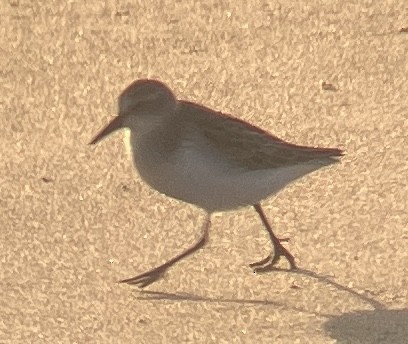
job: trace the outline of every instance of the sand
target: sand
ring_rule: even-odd
[[[4,1],[0,8],[0,276],[0,343],[404,343],[408,335],[408,164],[408,57],[408,10],[403,1],[294,1],[282,2],[250,1],[244,5],[186,1]],[[178,96],[235,115],[294,143],[344,148],[347,154],[339,164],[313,173],[262,203],[278,236],[291,238],[287,245],[301,269],[295,273],[286,271],[287,261],[280,262],[281,270],[255,275],[247,265],[264,257],[270,250],[268,238],[254,210],[249,208],[214,216],[209,246],[169,270],[164,279],[142,290],[116,283],[166,261],[197,240],[204,213],[199,209],[168,198],[149,188],[134,171],[123,143],[124,132],[115,134],[95,147],[87,144],[116,112],[116,97],[129,83],[138,78],[157,78],[168,84]]]

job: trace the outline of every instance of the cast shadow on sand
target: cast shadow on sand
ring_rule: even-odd
[[[334,316],[325,323],[323,327],[326,333],[332,338],[336,339],[339,344],[353,343],[368,344],[384,343],[395,344],[406,344],[408,336],[408,309],[392,310],[376,310],[370,311],[360,311],[344,314],[340,316]]]
[[[304,313],[327,318],[323,328],[329,337],[336,339],[340,343],[360,343],[364,344],[379,343],[392,343],[398,344],[406,343],[406,338],[408,338],[408,310],[387,310],[385,305],[368,296],[361,294],[350,288],[333,281],[331,277],[320,275],[312,271],[304,269],[291,270],[285,269],[273,268],[274,271],[289,272],[311,277],[316,279],[320,282],[333,287],[338,290],[349,294],[363,302],[372,306],[374,310],[364,311],[359,311],[338,315],[311,311],[301,307],[289,307],[293,310]],[[176,301],[216,303],[225,303],[270,306],[288,309],[288,305],[283,303],[269,300],[243,299],[224,298],[200,296],[187,293],[173,293],[149,291],[141,290],[135,298],[141,300]],[[265,273],[272,270],[269,269],[259,273]]]

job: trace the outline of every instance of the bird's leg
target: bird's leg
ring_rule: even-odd
[[[250,266],[256,269],[262,266],[262,270],[266,267],[271,267],[275,265],[279,260],[282,255],[288,260],[291,269],[296,269],[296,266],[294,258],[290,252],[280,243],[283,241],[288,241],[288,238],[280,239],[276,237],[264,213],[260,204],[253,205],[255,209],[259,215],[268,233],[274,248],[274,252],[270,255],[261,261],[250,264]],[[267,264],[267,266],[264,265]]]
[[[126,279],[119,281],[119,283],[125,283],[133,285],[138,285],[141,289],[151,284],[160,279],[169,268],[176,263],[186,257],[190,255],[204,246],[208,240],[209,234],[209,230],[211,223],[210,214],[207,214],[207,217],[202,227],[203,233],[201,237],[197,243],[180,254],[161,265],[146,272],[132,278]]]

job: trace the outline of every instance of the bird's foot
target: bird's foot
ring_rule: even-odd
[[[263,266],[269,262],[271,261],[272,257],[272,255],[270,255],[265,258],[259,261],[252,263],[249,264],[250,267],[255,269],[254,270],[255,272],[256,268]]]
[[[158,267],[152,269],[146,272],[132,278],[126,279],[119,281],[119,283],[126,283],[132,285],[136,285],[140,288],[143,288],[157,281],[163,277],[168,267],[166,264],[165,264]]]
[[[261,261],[250,264],[250,267],[252,267],[255,273],[269,271],[273,269],[273,268],[278,262],[282,256],[286,258],[290,265],[291,270],[297,269],[293,255],[284,247],[279,242],[287,239],[280,239],[278,243],[274,246],[274,253],[263,259]]]

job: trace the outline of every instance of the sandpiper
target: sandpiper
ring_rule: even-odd
[[[89,144],[95,144],[111,133],[122,128],[130,128],[130,142],[134,164],[141,178],[153,188],[166,195],[195,205],[205,210],[206,215],[200,239],[191,247],[165,263],[133,278],[126,279],[119,282],[137,285],[142,288],[160,279],[171,266],[204,246],[207,242],[212,213],[230,210],[245,206],[253,206],[269,235],[273,248],[272,253],[260,261],[249,265],[255,269],[273,267],[283,255],[288,261],[292,270],[296,268],[294,257],[290,253],[281,243],[282,239],[276,237],[259,203],[269,196],[276,193],[291,182],[313,171],[336,162],[343,154],[342,150],[335,148],[322,148],[302,146],[286,142],[265,131],[239,119],[192,102],[177,99],[173,93],[165,84],[156,80],[142,79],[134,82],[123,91],[118,100],[119,113]]]

